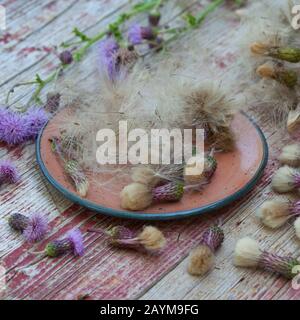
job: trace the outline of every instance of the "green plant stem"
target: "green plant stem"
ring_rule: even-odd
[[[225,2],[225,0],[215,0],[207,6],[204,10],[200,12],[200,14],[196,16],[197,23],[197,27],[204,21],[208,14],[209,14],[214,11],[214,10]]]
[[[140,3],[134,6],[132,10],[126,13],[121,14],[110,26],[113,26],[115,28],[119,28],[122,24],[136,15],[152,10],[153,8],[157,8],[161,6],[166,0],[151,0],[145,3]],[[88,49],[104,37],[111,31],[109,26],[106,30],[99,33],[92,38],[88,38],[88,40],[84,41],[85,45],[73,53],[75,61],[80,61]],[[29,103],[32,101],[40,102],[39,96],[43,89],[47,84],[52,82],[57,76],[58,72],[56,71],[49,75],[46,79],[41,82],[34,81],[30,84],[37,84],[37,88],[30,99]],[[63,66],[63,68],[68,68],[68,66]],[[62,67],[60,64],[59,71]]]
[[[158,9],[166,0],[150,0],[150,1],[133,6],[132,10],[126,13],[121,14],[107,29],[99,33],[95,36],[85,41],[83,46],[77,50],[73,54],[75,61],[79,62],[85,54],[88,49],[103,38],[110,33],[113,28],[118,29],[122,24],[138,14],[150,11],[154,9]],[[174,28],[163,32],[174,34],[168,40],[164,42],[161,46],[166,45],[173,41],[177,39],[183,34],[190,30],[199,26],[205,19],[208,15],[225,2],[225,0],[214,0],[203,10],[199,14],[195,16],[196,20],[196,24],[193,26],[189,25],[184,27]],[[39,96],[45,86],[56,78],[61,68],[67,68],[71,65],[66,65],[64,66],[60,65],[59,69],[53,73],[49,75],[46,79],[41,82],[35,81],[30,84],[36,84],[38,85],[30,100],[40,101]],[[156,49],[160,48],[159,45]]]
[[[136,7],[130,11],[121,15],[120,16],[114,23],[113,23],[109,25],[115,27],[113,28],[118,28],[125,22],[135,16],[141,13],[149,11],[160,6],[165,0],[155,0],[153,1],[147,2],[143,5]],[[76,61],[80,61],[87,50],[94,44],[100,40],[106,35],[110,33],[111,29],[107,28],[106,30],[100,33],[86,42],[86,43],[83,47],[79,49],[74,53],[74,57]]]
[[[12,94],[14,92],[15,88],[22,86],[37,84],[37,81],[31,81],[29,82],[23,82],[15,84],[8,92],[6,98],[5,103],[7,106],[9,102],[10,94]]]
[[[193,25],[187,25],[183,27],[181,27],[170,29],[162,32],[174,34],[160,46],[157,49],[161,48],[166,45],[176,40],[185,33],[191,30],[199,27],[201,23],[205,20],[207,16],[220,6],[226,1],[224,0],[215,0],[211,3],[205,8],[199,14],[195,16],[197,22]]]

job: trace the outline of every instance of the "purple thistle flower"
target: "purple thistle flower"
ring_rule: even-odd
[[[109,37],[99,42],[99,59],[100,73],[105,72],[112,81],[115,80],[117,76],[119,71],[119,67],[117,59],[117,54],[120,48],[118,44],[112,37]]]
[[[141,44],[143,40],[142,35],[141,29],[142,27],[138,24],[134,24],[129,28],[128,33],[128,41],[133,45],[137,45]]]
[[[28,242],[36,242],[42,240],[47,232],[48,228],[48,223],[45,217],[45,216],[42,215],[38,213],[34,213],[30,218],[29,223],[27,227],[23,232],[24,237],[25,237]]]
[[[81,256],[85,253],[84,252],[83,238],[81,233],[78,229],[74,229],[68,233],[66,237],[62,239],[54,240],[47,244],[45,251],[48,256],[51,257],[56,257],[60,255],[68,252],[72,252],[75,255]]]
[[[24,117],[26,119],[27,131],[27,135],[28,139],[35,139],[42,128],[46,123],[48,121],[49,117],[48,113],[43,109],[41,108],[31,107],[26,113]]]
[[[78,229],[74,229],[68,233],[68,237],[67,237],[69,240],[73,245],[73,251],[74,255],[82,256],[84,253],[84,249],[82,233]]]
[[[18,213],[15,213],[10,216],[9,220],[9,224],[14,230],[22,232],[23,235],[28,242],[36,242],[42,240],[47,232],[48,228],[48,223],[46,219],[43,215],[39,213],[35,213],[28,217],[22,214]]]
[[[26,140],[28,125],[27,127],[26,119],[19,113],[14,112],[7,109],[0,109],[0,140],[10,145],[16,145],[22,143]]]
[[[145,40],[153,40],[157,37],[156,36],[152,28],[150,27],[145,27],[138,25],[140,24],[135,23],[129,28],[128,35],[128,41],[133,45],[138,45],[142,43],[144,39]]]
[[[19,175],[17,171],[16,166],[10,161],[8,160],[4,160],[0,162],[0,183],[7,183],[12,184],[16,183],[19,179]]]

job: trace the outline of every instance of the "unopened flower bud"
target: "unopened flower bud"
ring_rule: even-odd
[[[68,50],[66,50],[64,51],[59,54],[59,58],[63,65],[68,65],[72,63],[73,61],[73,57],[72,53]]]

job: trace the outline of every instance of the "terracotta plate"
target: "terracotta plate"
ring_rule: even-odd
[[[114,194],[93,185],[90,188],[86,198],[82,198],[77,195],[72,185],[64,174],[61,166],[58,160],[51,150],[48,139],[52,136],[56,129],[56,122],[59,113],[45,126],[38,138],[36,146],[37,161],[43,173],[48,181],[65,196],[72,201],[94,211],[104,214],[117,217],[148,220],[163,220],[187,217],[197,215],[219,209],[242,197],[254,187],[261,175],[267,163],[268,157],[268,148],[266,140],[261,130],[253,121],[243,114],[237,114],[231,126],[237,135],[237,147],[234,152],[225,154],[217,154],[218,166],[216,173],[212,181],[205,189],[202,193],[187,193],[180,202],[173,203],[157,204],[153,205],[149,209],[139,212],[124,211],[120,206],[118,193]]]

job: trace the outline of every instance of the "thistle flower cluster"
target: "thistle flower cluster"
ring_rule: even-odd
[[[236,245],[234,253],[234,265],[238,267],[256,267],[270,272],[279,274],[283,276],[288,279],[291,279],[295,277],[299,269],[300,260],[290,256],[281,256],[277,254],[266,251],[261,249],[258,243],[254,240],[248,237],[239,240]]]
[[[26,241],[32,243],[40,241],[44,238],[49,229],[48,222],[44,214],[38,213],[34,213],[29,216],[24,215],[20,213],[14,213],[9,217],[8,222],[10,227],[16,231],[21,232]],[[65,253],[71,252],[75,255],[82,256],[84,253],[84,249],[83,238],[81,233],[79,229],[75,229],[68,232],[65,237],[60,239],[56,239],[48,243],[45,248],[45,252],[46,256],[52,257],[56,257]]]
[[[177,165],[173,164],[165,166],[161,166],[156,170],[148,166],[134,168],[131,177],[134,182],[124,187],[120,195],[122,208],[135,211],[145,209],[154,203],[179,201],[183,196],[186,189],[198,190],[210,182],[217,168],[217,162],[212,154],[205,154],[204,169],[200,167],[198,171],[196,156],[189,160],[186,165]],[[192,174],[191,173],[190,169],[193,169]]]
[[[224,233],[222,229],[218,226],[212,226],[205,230],[201,237],[200,244],[190,252],[189,257],[188,268],[188,272],[192,275],[201,276],[208,272],[213,266],[215,258],[215,253],[217,249],[221,246],[224,240]]]
[[[8,222],[11,228],[19,232],[21,232],[25,239],[29,242],[36,242],[42,240],[45,236],[48,230],[48,223],[45,216],[39,213],[35,213],[30,216],[29,217],[19,213],[13,213],[9,218]]]
[[[0,140],[10,145],[17,145],[36,138],[41,129],[49,119],[49,115],[41,108],[32,107],[24,113],[15,112],[5,108],[0,108]]]
[[[297,237],[300,238],[300,200],[289,200],[275,199],[266,201],[258,208],[256,215],[265,226],[274,229],[281,227],[291,219],[296,218],[294,225],[295,232]],[[275,173],[272,179],[272,186],[275,191],[279,193],[285,193],[299,190],[300,186],[300,172],[298,168],[300,164],[300,146],[297,144],[292,144],[284,147],[278,159],[284,166],[278,169]]]

